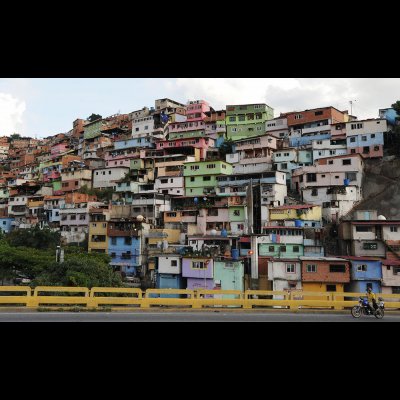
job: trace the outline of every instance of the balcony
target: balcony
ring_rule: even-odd
[[[239,162],[241,164],[251,164],[270,163],[271,161],[271,157],[269,156],[265,156],[253,157],[245,156],[247,157],[243,157]]]
[[[44,207],[44,201],[30,201],[32,202],[28,202],[28,207],[32,208],[35,207]]]

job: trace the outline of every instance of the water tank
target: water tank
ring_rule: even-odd
[[[223,237],[227,237],[227,230],[226,229],[222,229],[221,232],[221,236]]]
[[[239,256],[239,249],[231,249],[231,255],[233,260],[238,260]]]
[[[302,221],[300,220],[295,220],[295,227],[301,227],[302,225]]]
[[[344,186],[348,186],[350,182],[350,180],[346,178],[345,180],[344,178]]]

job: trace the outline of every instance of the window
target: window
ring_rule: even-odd
[[[70,215],[70,220],[76,220],[76,215],[74,214],[75,215]]]
[[[199,168],[199,166],[197,165],[193,165],[189,168],[192,170],[198,170]]]
[[[394,287],[393,285],[392,290],[392,294],[400,294],[400,286],[398,287]]]
[[[286,252],[286,246],[280,246],[280,251],[282,252]]]
[[[363,249],[368,250],[377,250],[378,246],[377,243],[373,243],[367,242],[368,243],[363,243]]]
[[[379,151],[380,150],[379,146],[374,146],[374,151]]]
[[[211,177],[209,176],[203,176],[203,181],[210,181],[211,179]]]
[[[295,264],[286,264],[286,273],[295,273]]]
[[[240,210],[234,210],[233,213],[234,216],[240,216]]]
[[[116,245],[117,243],[117,238],[116,237],[112,237],[111,239],[111,243],[112,245]]]
[[[371,138],[375,138],[376,135],[375,134],[371,134]]]
[[[125,237],[124,242],[125,245],[131,245],[132,243],[132,238],[130,237]]]
[[[293,252],[299,252],[300,250],[299,251],[299,246],[293,246]]]
[[[310,264],[306,265],[306,272],[311,273],[316,273],[317,271],[317,266],[314,264]]]
[[[316,176],[316,174],[314,173],[307,173],[306,178],[307,176],[307,182],[315,182],[317,181]]]
[[[206,267],[204,262],[202,261],[193,261],[192,264],[192,269],[205,269],[208,267]]]
[[[342,165],[351,165],[351,159],[343,159],[342,161]]]
[[[327,175],[323,174],[322,173],[321,178],[325,178],[325,176]]]
[[[294,119],[298,120],[296,119],[301,119],[302,118],[302,114],[296,114],[294,117]]]
[[[311,192],[311,196],[318,196],[318,189],[317,188],[313,188]]]
[[[336,285],[326,285],[326,291],[329,292],[336,292]]]
[[[323,111],[316,111],[315,114],[315,116],[323,115]]]
[[[111,258],[116,258],[116,253],[114,252],[111,253]]]
[[[356,124],[351,124],[351,129],[361,129],[363,128],[363,124],[362,123],[358,123]]]
[[[80,214],[79,220],[85,220],[86,219],[86,215],[84,214]]]
[[[357,173],[355,172],[349,172],[347,173],[346,174],[346,178],[350,180],[351,181],[356,181],[357,179]]]
[[[269,252],[274,252],[275,251],[275,247],[273,246],[269,246]]]
[[[245,121],[245,115],[239,115],[238,119],[240,120],[238,121]]]
[[[330,264],[329,267],[329,271],[332,273],[344,273],[346,271],[346,267],[345,265],[337,264]]]
[[[397,226],[390,226],[390,232],[398,232],[398,230]]]
[[[168,183],[168,179],[162,179],[159,181],[163,184],[164,184]]]
[[[361,264],[362,265],[357,265],[357,272],[366,272],[367,270],[367,265]]]
[[[111,173],[111,169],[109,172],[109,176]],[[122,164],[122,162],[119,163]]]
[[[177,267],[178,265],[177,260],[171,260],[171,267]]]
[[[212,169],[216,168],[216,164],[207,164],[206,168],[208,169]]]
[[[190,177],[190,181],[193,182],[195,181],[195,177]]]
[[[398,267],[394,266],[393,269],[393,275],[400,275],[400,267]]]
[[[281,169],[287,169],[288,167],[287,168],[287,163],[281,163]]]
[[[367,141],[367,136],[363,135],[362,137],[361,135],[361,141]]]
[[[333,160],[329,160],[328,163],[329,165],[333,165]]]
[[[350,142],[353,142],[351,143],[356,142],[356,137],[352,136],[354,137],[350,137]]]
[[[144,130],[148,130],[148,125],[146,125],[145,127],[144,125]]]
[[[236,121],[236,117],[232,116],[230,117],[229,118],[230,123],[231,122],[235,122]]]

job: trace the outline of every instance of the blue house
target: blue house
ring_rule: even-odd
[[[347,259],[351,262],[350,273],[350,283],[346,285],[345,290],[349,292],[356,292],[365,293],[368,287],[371,287],[373,292],[377,293],[381,293],[382,265],[382,261],[379,259],[368,257],[343,256],[343,258]]]
[[[110,265],[115,269],[126,273],[127,275],[136,276],[138,272],[137,267],[141,265],[140,242],[140,237],[124,236],[111,236],[109,233],[108,244],[108,253],[111,257]]]
[[[156,282],[156,288],[161,289],[182,289],[186,288],[186,279],[181,276],[183,275],[167,274],[163,274],[157,273]],[[154,294],[151,294],[150,297],[171,298],[180,298],[185,296],[178,294],[162,294],[158,295]]]
[[[5,233],[9,233],[12,229],[12,223],[14,220],[14,218],[0,218],[0,230],[1,230]]]
[[[290,147],[295,147],[307,145],[311,145],[313,140],[319,140],[330,139],[331,135],[330,131],[329,133],[325,133],[321,134],[313,135],[298,137],[291,137],[289,140]]]

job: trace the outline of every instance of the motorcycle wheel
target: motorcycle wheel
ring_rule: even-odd
[[[351,313],[354,318],[360,318],[362,314],[362,311],[360,306],[355,306],[351,309]]]
[[[375,313],[376,314],[374,314],[377,319],[382,319],[384,315],[384,311],[382,309],[378,308]]]

